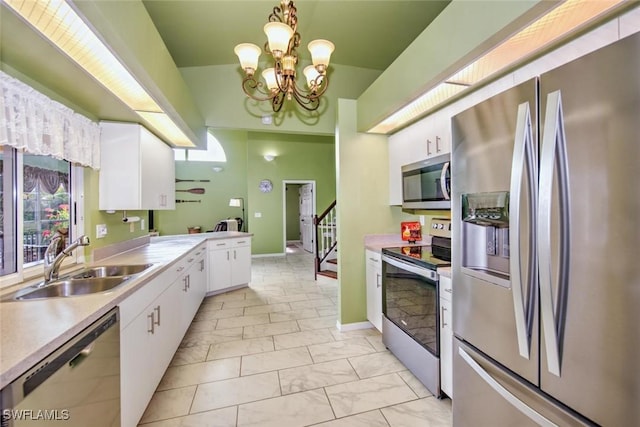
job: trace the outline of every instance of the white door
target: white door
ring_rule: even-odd
[[[306,184],[300,187],[299,192],[300,222],[301,242],[304,250],[313,253],[314,251],[313,230],[313,184]]]

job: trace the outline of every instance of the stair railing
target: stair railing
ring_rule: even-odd
[[[315,268],[314,277],[317,278],[317,274],[321,269],[321,264],[336,246],[337,244],[337,227],[336,223],[337,217],[336,202],[335,199],[321,215],[315,215],[314,218],[316,251],[315,252]]]

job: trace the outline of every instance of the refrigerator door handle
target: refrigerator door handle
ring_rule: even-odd
[[[443,197],[446,200],[450,200],[450,196],[446,181],[446,174],[449,169],[450,165],[450,162],[446,162],[443,166],[440,177],[440,184]]]
[[[558,427],[557,425],[536,411],[519,399],[503,386],[475,361],[463,348],[459,347],[458,352],[461,357],[474,372],[488,385],[505,399],[510,404],[530,419],[543,427]]]
[[[520,223],[521,215],[520,208],[522,193],[522,182],[526,172],[529,198],[529,211],[527,216],[530,222],[530,236],[535,236],[536,224],[536,217],[534,211],[537,204],[537,180],[534,153],[530,107],[528,102],[518,105],[518,110],[512,164],[512,170],[510,188],[509,219],[510,223],[509,244],[511,255],[509,259],[511,289],[513,298],[517,339],[520,356],[526,359],[530,359],[531,333],[533,324],[532,307],[537,278],[536,273],[535,246],[535,240],[531,238],[529,253],[531,257],[528,274],[524,278],[521,262]],[[527,280],[529,294],[526,298],[522,279]]]
[[[552,374],[560,377],[560,371],[569,279],[570,251],[570,223],[569,219],[570,209],[566,145],[561,96],[560,90],[548,94],[541,151],[538,220],[538,247],[540,298],[540,307],[548,370]],[[552,283],[551,236],[552,199],[555,166],[557,168],[560,223],[558,281],[557,299],[554,306],[554,299]]]

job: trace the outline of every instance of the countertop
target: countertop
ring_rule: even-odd
[[[402,240],[399,234],[380,234],[378,235],[365,235],[364,242],[365,249],[371,250],[375,252],[380,252],[383,248],[404,246],[413,245],[430,245],[431,243],[429,235],[422,240],[412,244]],[[451,267],[439,267],[437,270],[438,274],[451,278]]]
[[[171,236],[151,237],[150,243],[92,263],[94,265],[137,264],[153,263],[154,265],[136,278],[113,290],[103,293],[72,297],[22,301],[0,302],[0,388],[3,388],[45,357],[91,324],[153,278],[157,276],[200,244],[208,240],[217,240],[253,235],[249,233],[229,231]],[[79,264],[78,269],[86,266]]]

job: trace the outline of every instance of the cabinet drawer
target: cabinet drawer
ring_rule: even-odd
[[[440,275],[439,278],[439,291],[440,297],[446,299],[447,301],[451,301],[452,299],[452,283],[451,278],[444,276]]]
[[[246,237],[242,238],[236,238],[213,240],[208,241],[208,249],[209,251],[229,248],[250,246],[251,242],[251,237]]]

